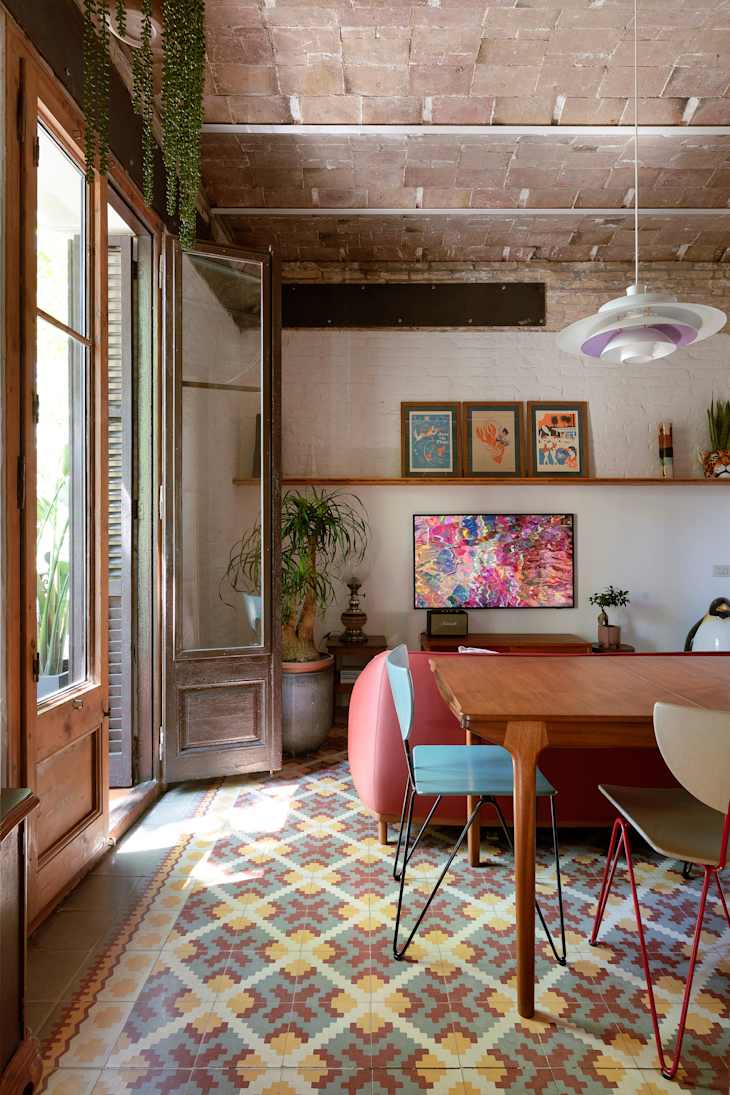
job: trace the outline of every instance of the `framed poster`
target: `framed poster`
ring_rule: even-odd
[[[500,478],[524,476],[524,463],[523,404],[519,402],[467,402],[462,404],[462,433],[464,452],[464,475],[470,477]]]
[[[461,476],[461,445],[460,404],[455,402],[427,402],[423,403],[403,402],[401,406],[401,441],[402,477],[432,476],[455,477]]]
[[[527,406],[528,462],[529,476],[589,478],[589,468],[587,426],[588,406],[586,402],[548,401],[531,402]]]

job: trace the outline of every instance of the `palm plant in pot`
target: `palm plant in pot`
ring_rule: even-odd
[[[594,593],[589,598],[590,604],[599,606],[601,610],[598,616],[598,645],[605,649],[615,649],[621,646],[621,629],[619,625],[610,625],[606,609],[616,607],[624,607],[630,603],[629,591],[619,589],[610,585],[601,592]]]
[[[313,751],[321,745],[333,724],[332,657],[319,651],[315,638],[316,621],[335,599],[338,573],[345,565],[362,561],[367,547],[369,528],[364,508],[356,496],[337,490],[310,488],[304,491],[287,491],[282,498],[281,527],[282,565],[281,604],[283,678],[283,747],[286,752],[295,754]],[[221,583],[221,592],[227,586],[250,597],[258,595],[260,588],[261,543],[259,526],[244,533],[231,550],[229,562]]]

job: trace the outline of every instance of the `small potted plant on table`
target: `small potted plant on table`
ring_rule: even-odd
[[[282,498],[281,528],[282,546],[281,616],[282,622],[282,737],[285,753],[298,754],[314,751],[322,744],[331,728],[333,719],[332,656],[319,651],[315,639],[316,620],[334,600],[337,572],[344,564],[362,561],[367,545],[369,529],[363,506],[356,496],[337,490],[311,488],[305,491],[287,491]],[[260,591],[261,530],[258,526],[247,531],[233,547],[220,587],[227,585],[250,599]]]
[[[629,591],[619,589],[610,585],[601,592],[594,593],[589,598],[590,604],[599,606],[601,610],[598,616],[597,638],[599,646],[605,649],[615,649],[621,646],[621,629],[619,625],[610,625],[606,608],[623,607],[630,603]]]

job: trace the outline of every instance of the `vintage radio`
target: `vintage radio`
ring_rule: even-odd
[[[468,633],[468,613],[461,609],[429,609],[427,613],[427,635],[432,636],[443,636],[466,637]]]

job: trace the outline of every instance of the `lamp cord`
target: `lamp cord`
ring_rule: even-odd
[[[635,279],[636,291],[639,292],[639,136],[638,111],[638,0],[634,0],[634,202],[635,266]]]

